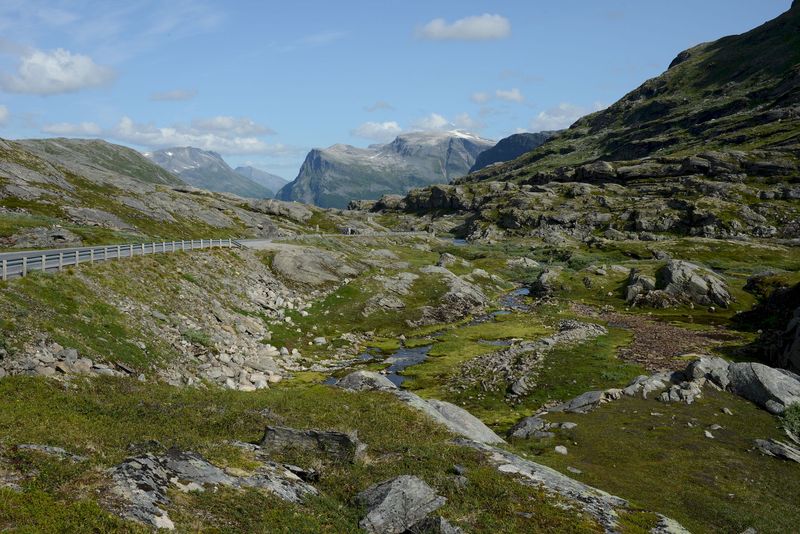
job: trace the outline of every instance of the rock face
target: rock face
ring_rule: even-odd
[[[161,167],[181,177],[185,182],[197,187],[211,191],[232,193],[243,197],[258,198],[269,198],[273,196],[273,191],[234,171],[222,158],[218,153],[191,147],[174,147],[144,154],[145,156]]]
[[[338,282],[345,278],[357,276],[361,269],[344,260],[344,256],[334,252],[314,248],[292,247],[286,247],[279,250],[275,255],[272,262],[272,269],[281,276],[294,282],[311,286],[316,286]]]
[[[126,460],[109,471],[113,482],[111,492],[122,507],[116,510],[123,517],[144,523],[154,528],[174,529],[175,525],[162,508],[170,504],[167,490],[174,487],[181,491],[204,491],[207,487],[226,486],[236,488],[254,487],[264,489],[289,502],[301,502],[306,495],[317,495],[317,490],[303,481],[287,467],[271,462],[263,464],[251,475],[242,477],[230,475],[207,461],[197,453],[170,449],[162,456],[149,453]]]
[[[703,306],[716,306],[727,308],[733,300],[723,279],[710,271],[690,262],[679,260],[670,260],[665,266],[658,271],[656,280],[636,272],[631,272],[625,293],[626,301],[635,306],[648,306],[663,308],[684,304],[695,304]]]
[[[404,475],[376,484],[358,494],[356,501],[367,509],[367,513],[358,525],[367,532],[373,534],[399,534],[409,531],[415,531],[414,527],[425,520],[429,514],[441,507],[446,501],[444,497],[438,496],[432,488],[422,480],[414,476]]]
[[[265,451],[281,451],[287,449],[300,449],[323,453],[337,460],[351,463],[363,458],[367,447],[364,443],[359,440],[355,434],[351,434],[332,431],[323,431],[314,429],[306,430],[301,430],[285,427],[267,426],[260,444],[261,449]]]
[[[490,148],[479,154],[470,172],[475,172],[493,164],[512,160],[544,144],[555,132],[540,132],[538,133],[526,133],[514,134],[499,141],[494,147]]]
[[[351,200],[366,199],[376,199],[386,194],[406,193],[410,188],[439,183],[446,183],[467,173],[480,153],[493,146],[494,142],[460,132],[440,133],[410,133],[399,136],[391,143],[363,149],[347,145],[335,145],[325,149],[314,149],[307,156],[296,179],[278,192],[277,197],[283,200],[294,200],[323,207],[345,208]]]

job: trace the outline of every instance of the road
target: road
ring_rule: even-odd
[[[0,279],[5,280],[26,275],[34,271],[57,272],[66,267],[89,263],[129,258],[136,256],[211,248],[239,248],[266,249],[273,246],[273,240],[286,241],[320,238],[367,238],[391,236],[429,235],[424,232],[389,232],[369,234],[303,234],[289,237],[235,240],[231,239],[207,239],[145,243],[54,249],[19,251],[0,253]]]

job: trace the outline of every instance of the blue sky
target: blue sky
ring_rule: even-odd
[[[788,10],[792,0],[673,0],[669,2],[630,0],[406,1],[402,2],[296,0],[291,2],[184,0],[84,0],[72,1],[4,0],[0,5],[0,137],[100,137],[143,150],[186,144],[219,151],[230,164],[251,164],[293,180],[309,148],[345,143],[361,146],[386,141],[406,130],[462,128],[496,140],[516,132],[566,127],[582,114],[610,104],[647,79],[660,73],[682,49],[726,35],[744,32]]]

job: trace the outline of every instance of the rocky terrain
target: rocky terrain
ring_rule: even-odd
[[[180,177],[183,181],[193,186],[211,191],[232,193],[242,197],[255,198],[272,198],[276,190],[268,187],[253,179],[245,173],[236,171],[229,166],[218,153],[190,147],[174,147],[145,153],[146,157],[169,172]]]
[[[251,237],[242,248],[184,251],[92,264],[0,283],[0,529],[39,532],[434,532],[793,533],[800,519],[800,240],[796,106],[798,2],[788,13],[754,31],[697,47],[680,55],[665,74],[511,162],[493,164],[456,181],[355,203],[347,210],[202,191],[129,149],[93,140],[0,141],[0,237],[3,248],[200,236]],[[371,149],[377,161],[403,143]]]
[[[344,208],[353,200],[374,199],[386,194],[402,194],[412,188],[437,183],[447,183],[466,174],[472,166],[480,153],[493,146],[494,142],[464,132],[455,131],[451,132],[420,132],[400,135],[393,142],[383,145],[373,145],[366,149],[345,145],[335,145],[326,149],[314,149],[307,156],[296,179],[278,192],[276,198],[288,201],[292,200],[324,207]]]

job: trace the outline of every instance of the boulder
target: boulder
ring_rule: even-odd
[[[545,420],[535,416],[531,416],[522,419],[508,431],[508,437],[521,438],[523,439],[532,437],[535,433],[543,431],[548,427],[548,423]]]
[[[350,373],[335,383],[340,388],[353,391],[376,390],[392,390],[397,389],[396,385],[383,375],[376,372],[366,371],[361,370]]]
[[[373,485],[357,495],[356,499],[358,503],[366,508],[367,512],[363,519],[359,522],[359,526],[367,532],[373,534],[400,534],[409,530],[426,519],[428,515],[442,506],[446,502],[445,498],[440,496],[424,481],[414,476],[408,475],[403,475],[396,478]]]
[[[729,368],[730,390],[735,393],[765,408],[773,414],[780,414],[791,404],[800,403],[800,380],[792,373],[770,367],[759,363],[749,362],[745,363],[730,363]]]
[[[325,431],[313,429],[301,430],[287,427],[267,426],[263,437],[259,445],[264,450],[270,452],[281,451],[287,449],[299,449],[317,452],[322,452],[340,461],[353,462],[363,458],[367,446],[356,437],[355,433],[346,433],[334,431]]]
[[[640,294],[645,294],[655,289],[656,283],[654,278],[643,275],[639,272],[633,269],[631,269],[629,277],[628,284],[625,291],[625,300],[630,303],[635,301]]]
[[[706,379],[711,381],[722,389],[726,389],[730,383],[729,372],[729,362],[721,358],[712,356],[702,356],[697,360],[691,362],[686,369],[685,373],[690,380],[695,380]]]
[[[681,260],[670,260],[665,267],[659,271],[659,288],[663,288],[666,293],[687,301],[706,306],[715,305],[727,308],[733,299],[728,291],[725,281],[715,274],[692,263]]]
[[[561,405],[549,409],[550,412],[585,413],[587,413],[593,410],[602,402],[606,400],[604,391],[590,391],[582,394]]]

